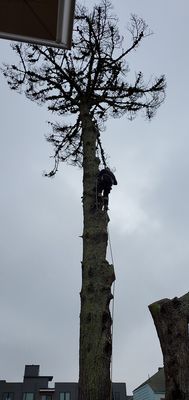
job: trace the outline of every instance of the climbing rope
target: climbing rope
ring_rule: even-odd
[[[112,400],[112,384],[113,366],[113,336],[114,330],[113,332],[114,324],[114,309],[115,291],[115,281],[114,279],[113,286],[113,290],[112,309],[112,313],[111,311],[112,317],[112,327],[111,331],[112,337],[112,352],[110,366],[110,377],[111,385],[110,400]],[[111,260],[111,261],[114,268],[114,262],[112,246],[110,236],[109,228],[107,226],[108,238],[110,252]]]

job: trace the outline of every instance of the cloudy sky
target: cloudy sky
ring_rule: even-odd
[[[120,32],[125,33],[130,14],[134,13],[144,18],[154,34],[145,40],[140,48],[130,58],[131,75],[137,71],[143,71],[147,79],[165,73],[167,81],[167,91],[166,100],[150,123],[140,116],[131,122],[124,118],[108,121],[106,130],[103,134],[103,141],[109,157],[109,165],[114,168],[119,185],[111,192],[109,226],[116,274],[115,299],[113,367],[113,381],[126,381],[128,394],[162,366],[162,356],[156,332],[148,308],[149,304],[161,298],[179,296],[187,292],[189,285],[189,206],[189,172],[188,97],[189,79],[188,68],[189,6],[187,0],[174,1],[130,0],[115,0],[115,10],[120,19]],[[49,180],[41,175],[52,166],[52,148],[45,142],[44,135],[50,131],[47,122],[51,117],[45,107],[40,107],[20,95],[10,91],[4,78],[0,75],[1,132],[0,137],[0,179],[1,185],[0,208],[0,313],[1,317],[0,336],[0,377],[10,381],[21,380],[25,364],[41,364],[41,374],[53,374],[56,381],[78,381],[78,353],[81,274],[80,263],[82,257],[81,248],[82,218],[81,198],[82,192],[82,174],[79,169],[63,165],[55,179]],[[14,61],[15,57],[10,48],[10,42],[0,39],[0,63]],[[83,0],[86,5],[93,5],[95,0]]]

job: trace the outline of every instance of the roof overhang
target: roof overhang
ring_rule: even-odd
[[[60,47],[66,49],[70,49],[71,45],[75,5],[75,0],[0,0],[0,37],[6,39],[38,44],[47,46]]]

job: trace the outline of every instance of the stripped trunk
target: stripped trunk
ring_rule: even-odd
[[[189,400],[189,333],[188,329],[189,319],[189,293],[188,293],[180,298],[168,299],[163,299],[154,303],[149,306],[150,311],[153,318],[162,349],[164,363],[165,379],[166,393],[165,400]]]
[[[83,210],[84,220],[83,243],[82,280],[81,299],[80,330],[79,395],[79,400],[109,400],[111,395],[110,366],[112,350],[111,327],[111,316],[109,308],[110,300],[112,299],[111,288],[112,283],[115,279],[113,266],[106,261],[106,254],[108,238],[107,230],[108,220],[107,212],[97,207],[96,196],[96,183],[99,164],[99,160],[96,156],[96,147],[98,131],[90,115],[86,105],[82,105],[81,109],[83,152]]]

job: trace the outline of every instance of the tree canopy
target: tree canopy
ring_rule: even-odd
[[[109,116],[116,118],[126,114],[128,118],[133,119],[140,110],[149,120],[153,117],[157,109],[164,100],[165,92],[165,79],[163,75],[145,82],[142,72],[136,73],[134,82],[129,82],[129,72],[128,55],[141,44],[144,38],[150,34],[147,24],[139,17],[132,14],[128,28],[130,35],[130,43],[125,50],[124,45],[124,39],[119,33],[117,17],[113,13],[111,2],[107,0],[102,0],[99,4],[94,6],[92,11],[81,5],[77,5],[74,25],[72,49],[70,51],[35,45],[19,43],[12,44],[13,50],[17,53],[19,60],[17,65],[5,65],[3,71],[11,88],[20,92],[24,92],[28,98],[40,104],[46,103],[50,111],[58,115],[73,116],[69,119],[65,118],[63,123],[52,123],[52,130],[47,139],[54,147],[54,154],[55,164],[50,176],[56,173],[60,161],[67,161],[75,164],[82,165],[83,152],[82,147],[82,134],[80,112],[83,103],[87,104],[91,117],[95,123],[99,133],[98,138],[98,147],[100,159],[105,163],[104,152],[101,144],[100,133],[104,129],[104,124]]]

